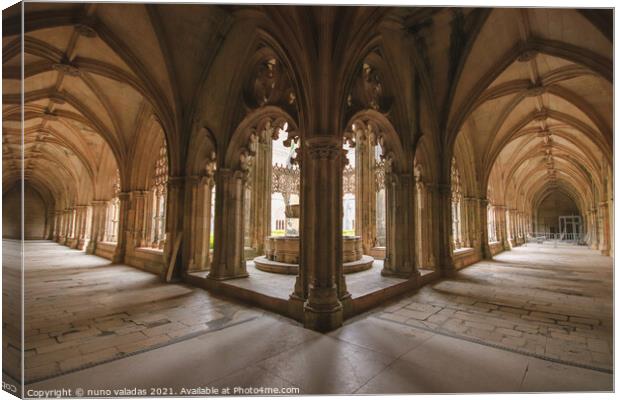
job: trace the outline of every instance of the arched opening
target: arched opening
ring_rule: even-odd
[[[257,268],[262,271],[289,274],[297,274],[299,270],[300,244],[300,170],[297,159],[301,143],[298,136],[294,135],[291,124],[284,117],[264,121],[252,142],[253,159],[248,174],[248,182],[245,189],[245,199],[249,211],[246,215],[245,226],[245,234],[246,258],[253,259]]]
[[[569,196],[560,190],[549,192],[540,203],[534,213],[535,228],[534,235],[537,237],[543,236],[550,239],[578,241],[583,230],[582,221],[583,216],[574,200]]]

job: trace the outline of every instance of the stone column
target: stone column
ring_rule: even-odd
[[[304,270],[300,279],[308,282],[307,299],[304,305],[304,327],[318,331],[329,331],[343,325],[343,306],[339,299],[346,290],[342,276],[342,178],[343,160],[342,139],[338,136],[315,136],[304,141],[302,149],[304,153],[302,165],[301,232],[300,270]]]
[[[209,279],[222,280],[247,277],[246,263],[244,257],[244,189],[247,173],[239,170],[235,171],[227,168],[221,168],[216,171],[216,197],[214,229],[214,259],[208,277]]]
[[[118,194],[119,204],[119,213],[118,230],[116,247],[112,259],[112,263],[120,263],[124,262],[127,243],[127,230],[130,193],[126,192],[122,192]]]
[[[386,255],[382,275],[389,276],[395,276],[407,279],[414,279],[418,277],[419,273],[415,265],[415,214],[412,205],[414,205],[414,176],[410,173],[396,173],[386,168]]]
[[[478,206],[478,200],[472,197],[468,197],[465,199],[467,207],[467,232],[468,238],[467,247],[472,248],[478,247],[479,240],[477,239],[476,230],[479,225],[478,219],[479,215]]]
[[[85,242],[85,238],[87,206],[85,205],[77,205],[76,208],[75,236],[76,242],[74,248],[82,250],[84,249]]]
[[[503,205],[495,205],[494,207],[496,222],[496,228],[497,238],[499,242],[501,242],[503,249],[510,249],[508,242],[507,237],[506,212],[506,207]]]
[[[609,213],[608,202],[607,201],[599,203],[599,209],[600,227],[601,233],[599,243],[599,248],[602,255],[609,256],[610,254],[610,226]]]
[[[67,240],[69,230],[69,226],[70,210],[68,209],[64,209],[63,214],[62,221],[63,219],[61,233],[60,244],[65,244]]]
[[[426,242],[429,238],[426,232],[427,230],[427,222],[428,212],[426,202],[426,190],[424,182],[416,178],[416,185],[417,195],[415,196],[416,226],[416,247],[415,251],[416,269],[426,268],[427,259],[426,248]]]
[[[73,216],[72,209],[68,209],[64,212],[66,212],[66,222],[64,232],[64,239],[62,244],[67,245],[72,233],[72,224]]]
[[[442,276],[450,276],[454,274],[455,270],[453,262],[451,249],[453,245],[452,242],[452,217],[451,184],[438,184],[437,187],[435,204],[437,204],[438,212],[436,222],[438,226],[439,236],[438,242],[439,250],[439,259]]]
[[[438,233],[437,225],[435,223],[435,217],[437,212],[437,207],[434,202],[435,198],[435,185],[428,183],[425,186],[425,197],[426,213],[424,229],[424,235],[422,239],[421,239],[424,243],[426,257],[427,267],[431,269],[436,269],[437,265],[437,253],[436,248]]]
[[[187,176],[185,184],[186,189],[184,211],[184,236],[188,239],[183,241],[184,242],[183,257],[183,265],[188,272],[197,270],[195,266],[196,263],[194,259],[194,250],[197,246],[196,241],[200,239],[197,236],[196,227],[199,222],[197,220],[200,206],[198,200],[198,193],[200,182],[200,176]]]
[[[87,247],[86,252],[89,254],[94,254],[97,246],[98,242],[103,241],[104,230],[105,228],[104,222],[106,207],[106,201],[91,201],[92,213],[92,221],[90,227],[91,228],[90,235],[90,240]]]
[[[132,195],[132,201],[134,210],[133,217],[134,220],[133,227],[132,243],[133,247],[143,247],[147,246],[148,242],[146,235],[146,219],[148,218],[147,205],[147,199],[150,192],[142,190],[131,191]]]
[[[163,229],[165,233],[163,246],[164,252],[164,269],[162,272],[162,279],[166,280],[165,274],[170,263],[174,262],[171,280],[179,280],[182,274],[181,270],[182,268],[183,250],[182,241],[179,245],[178,251],[174,260],[173,259],[175,247],[179,237],[182,239],[185,192],[185,178],[181,176],[172,176],[168,178],[166,194],[166,200],[164,220],[165,225]]]
[[[60,228],[62,216],[62,212],[58,210],[54,210],[54,222],[51,240],[57,241],[59,240],[60,232]]]
[[[598,249],[599,244],[598,225],[598,216],[597,209],[593,207],[589,212],[589,221],[590,243],[590,249]]]
[[[374,242],[376,231],[376,197],[375,172],[373,168],[375,161],[374,147],[367,138],[357,135],[356,139],[355,148],[356,165],[355,166],[355,185],[356,213],[355,234],[361,237],[363,250],[364,254],[370,254],[371,249],[375,246]]]
[[[189,259],[185,264],[187,265],[187,270],[191,272],[208,270],[210,265],[209,255],[210,247],[210,224],[211,202],[211,191],[214,183],[212,178],[204,177],[197,177],[186,183],[189,185],[188,194],[190,197],[190,206],[186,207],[187,211],[187,217],[184,226],[189,239],[185,241]]]
[[[63,232],[63,239],[61,243],[61,244],[66,245],[71,236],[72,232],[72,228],[73,214],[72,209],[66,209],[65,212],[65,226]]]
[[[461,226],[463,238],[463,247],[472,248],[471,244],[472,240],[471,235],[471,225],[473,224],[472,217],[472,206],[470,197],[463,197],[462,204],[461,218],[462,218]]]
[[[271,235],[271,207],[272,165],[272,141],[270,137],[267,141],[263,138],[257,145],[257,151],[254,160],[251,187],[252,193],[249,207],[250,217],[250,245],[255,250],[257,255],[261,255],[265,254],[264,244],[266,237]]]
[[[488,199],[484,198],[480,198],[479,201],[480,238],[480,243],[481,247],[480,249],[482,256],[486,259],[491,259],[492,257],[489,244],[488,219],[488,207],[489,203]]]

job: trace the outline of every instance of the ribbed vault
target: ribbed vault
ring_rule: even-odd
[[[456,143],[470,142],[476,156],[475,168],[479,169],[480,194],[492,188],[495,204],[530,214],[550,192],[561,191],[573,199],[584,216],[609,196],[607,185],[612,159],[612,95],[611,62],[607,55],[611,54],[612,42],[580,12],[573,10],[554,10],[552,16],[548,11],[521,9],[498,9],[490,12],[480,29],[463,66],[453,100],[449,131],[457,134]]]

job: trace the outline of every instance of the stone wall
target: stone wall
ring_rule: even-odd
[[[46,226],[46,206],[43,200],[36,190],[27,185],[24,188],[24,235],[25,239],[44,239]],[[19,186],[13,186],[15,187],[3,196],[3,237],[7,238],[20,239],[21,194]]]

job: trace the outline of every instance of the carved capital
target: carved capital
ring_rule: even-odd
[[[334,136],[318,136],[307,139],[305,142],[308,153],[313,160],[336,160],[338,156],[342,153],[341,143],[339,138]]]

